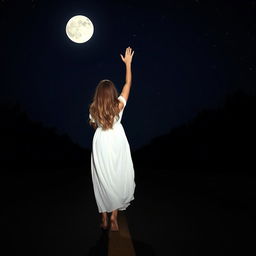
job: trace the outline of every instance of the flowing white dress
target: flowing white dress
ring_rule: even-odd
[[[134,169],[129,144],[124,130],[121,121],[124,109],[126,105],[126,101],[122,95],[117,98],[125,105],[119,114],[119,120],[116,116],[113,129],[103,130],[99,125],[94,134],[92,145],[91,162],[91,171],[94,193],[99,213],[104,212],[111,212],[116,209],[120,210],[124,210],[129,206],[131,201],[134,200],[135,182],[134,177],[135,179]],[[95,122],[90,114],[89,115],[90,119]]]

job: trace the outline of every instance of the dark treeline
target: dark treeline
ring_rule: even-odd
[[[247,171],[252,170],[255,164],[256,126],[256,97],[248,95],[240,91],[228,96],[223,107],[218,109],[201,111],[194,119],[187,123],[171,130],[169,134],[156,138],[148,145],[132,153],[134,162],[136,168],[145,167],[151,168],[172,169],[203,168],[209,170],[212,168],[224,169],[229,171],[239,167],[242,172],[244,167]],[[55,128],[47,127],[43,126],[42,123],[30,120],[25,112],[21,111],[20,104],[9,106],[1,104],[1,166],[14,168],[81,168],[90,169],[90,150],[85,149],[76,144],[75,145],[67,134],[61,135],[57,134]]]
[[[8,105],[3,104],[0,106],[1,112],[1,126],[0,130],[1,136],[1,166],[6,168],[31,168],[35,169],[46,168],[67,168],[88,167],[88,159],[90,152],[84,149],[78,145],[74,144],[67,134],[60,135],[56,133],[56,129],[53,127],[46,127],[40,122],[30,120],[25,112],[21,110],[20,104]]]
[[[212,110],[203,110],[191,121],[183,125],[171,130],[169,134],[154,139],[150,144],[136,152],[133,157],[136,165],[150,168],[179,169],[185,169],[189,168],[209,170],[214,169],[221,169],[227,171],[236,171],[238,170],[252,173],[255,165],[256,125],[256,97],[248,95],[240,90],[235,93],[227,96],[223,107]]]

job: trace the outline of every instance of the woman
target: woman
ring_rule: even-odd
[[[125,56],[119,54],[126,67],[126,80],[119,97],[115,86],[112,81],[106,79],[99,82],[96,88],[93,100],[90,106],[89,111],[90,125],[96,129],[94,135],[92,144],[91,165],[91,171],[94,193],[99,212],[102,216],[101,228],[107,229],[109,224],[108,215],[111,211],[110,224],[110,231],[119,231],[117,218],[119,210],[124,210],[129,206],[131,201],[134,200],[135,183],[134,178],[134,171],[129,144],[125,132],[121,123],[122,115],[128,99],[130,91],[132,79],[131,65],[134,52],[129,46],[125,52]]]

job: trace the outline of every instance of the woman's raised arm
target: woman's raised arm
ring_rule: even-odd
[[[125,83],[122,90],[121,94],[125,99],[127,101],[129,96],[131,84],[132,82],[132,75],[131,66],[132,60],[134,53],[134,51],[132,51],[131,47],[127,47],[125,52],[125,56],[124,57],[121,53],[120,55],[123,62],[125,63],[126,67],[126,78]]]

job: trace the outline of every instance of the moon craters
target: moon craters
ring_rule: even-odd
[[[86,17],[81,15],[77,15],[77,16],[72,17],[68,22],[66,26],[66,32],[68,36],[70,39],[71,40],[77,43],[83,43],[89,40],[93,34],[94,28],[92,23],[89,18]]]

